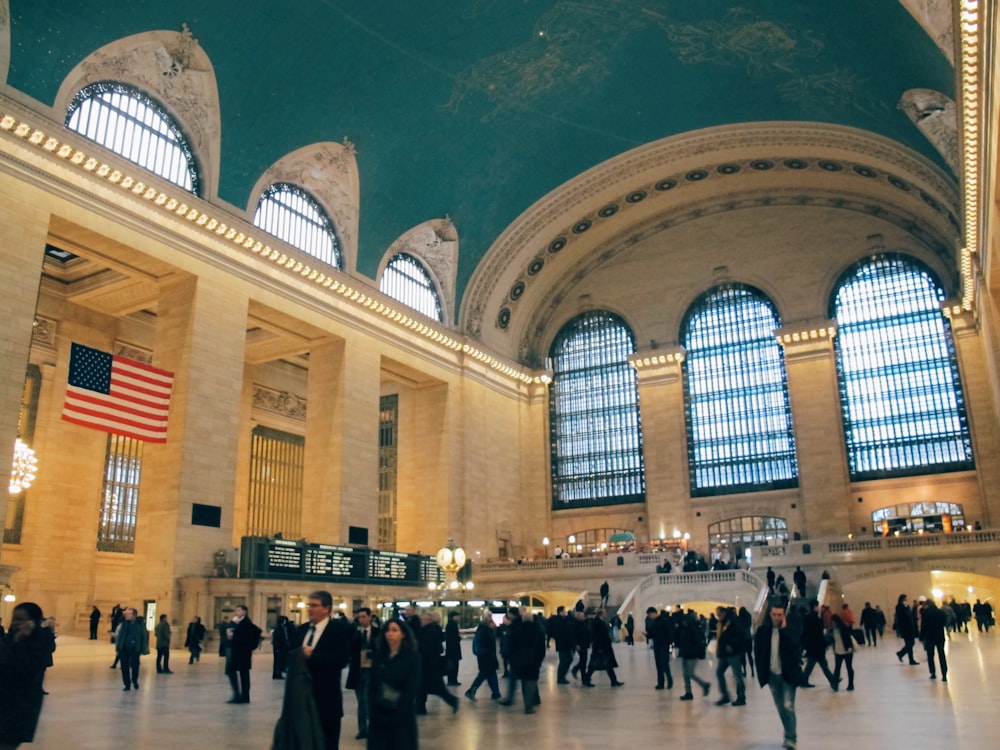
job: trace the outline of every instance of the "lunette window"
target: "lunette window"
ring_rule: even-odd
[[[397,253],[390,260],[383,272],[379,285],[380,291],[399,302],[439,322],[443,322],[440,299],[432,279],[420,261],[408,253]]]
[[[196,195],[200,195],[200,180],[195,158],[188,140],[162,105],[138,89],[120,82],[103,81],[86,86],[78,92],[69,106],[66,121],[67,128],[78,133],[136,164]]]
[[[332,222],[317,201],[304,190],[290,183],[275,183],[262,193],[253,218],[254,225],[292,246],[333,267],[342,268],[342,257],[339,242]]]

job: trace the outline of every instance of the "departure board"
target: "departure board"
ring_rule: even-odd
[[[288,540],[263,537],[243,537],[241,551],[240,577],[299,580],[419,586],[424,589],[429,582],[441,583],[443,575],[432,556],[306,542],[302,540]]]

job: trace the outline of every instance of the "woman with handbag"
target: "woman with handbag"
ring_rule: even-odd
[[[421,678],[421,659],[412,630],[403,622],[390,620],[377,636],[370,682],[370,714],[367,745],[368,750],[415,750],[419,747],[416,713],[416,700]]]
[[[606,618],[605,610],[599,608],[592,622],[592,650],[589,665],[582,684],[588,687],[594,687],[591,677],[595,671],[603,670],[607,672],[611,682],[612,687],[624,686],[624,682],[617,680],[615,669],[618,665],[613,650],[611,634]]]

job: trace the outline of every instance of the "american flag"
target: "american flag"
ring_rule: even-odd
[[[167,421],[173,378],[173,374],[136,361],[130,360],[72,342],[67,392],[62,415],[64,420],[95,429],[130,437],[147,442],[162,443],[166,441]]]

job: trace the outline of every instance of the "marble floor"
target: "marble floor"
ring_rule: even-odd
[[[595,675],[596,689],[556,685],[554,652],[545,659],[541,689],[542,705],[535,715],[526,716],[520,704],[504,708],[490,701],[484,685],[475,704],[464,698],[457,716],[438,698],[429,699],[429,715],[420,718],[421,746],[465,750],[488,748],[558,748],[568,750],[589,748],[673,746],[735,750],[779,749],[782,730],[768,690],[750,684],[747,707],[715,706],[717,695],[712,657],[700,664],[698,673],[713,682],[710,696],[680,703],[681,690],[654,691],[652,655],[643,643],[632,647],[615,645],[624,687],[612,690],[605,675]],[[186,651],[172,652],[172,675],[155,675],[153,656],[143,658],[139,691],[123,692],[119,672],[109,669],[113,648],[106,642],[62,636],[45,684],[49,692],[33,747],[105,750],[159,748],[268,750],[285,683],[270,679],[271,655],[256,655],[250,705],[226,705],[229,690],[219,657],[206,653],[199,664],[188,666]],[[834,692],[827,687],[798,691],[799,748],[840,750],[844,748],[882,746],[945,749],[996,747],[1000,698],[1000,634],[953,636],[948,645],[949,682],[930,681],[926,667],[901,665],[893,653],[900,643],[891,637],[876,648],[860,648],[856,661],[856,691]],[[348,693],[341,748],[363,748],[363,742],[355,740],[354,696]],[[468,648],[459,679],[467,686],[473,678],[474,661]],[[681,664],[672,662],[676,678]],[[818,671],[811,681],[821,684]]]

